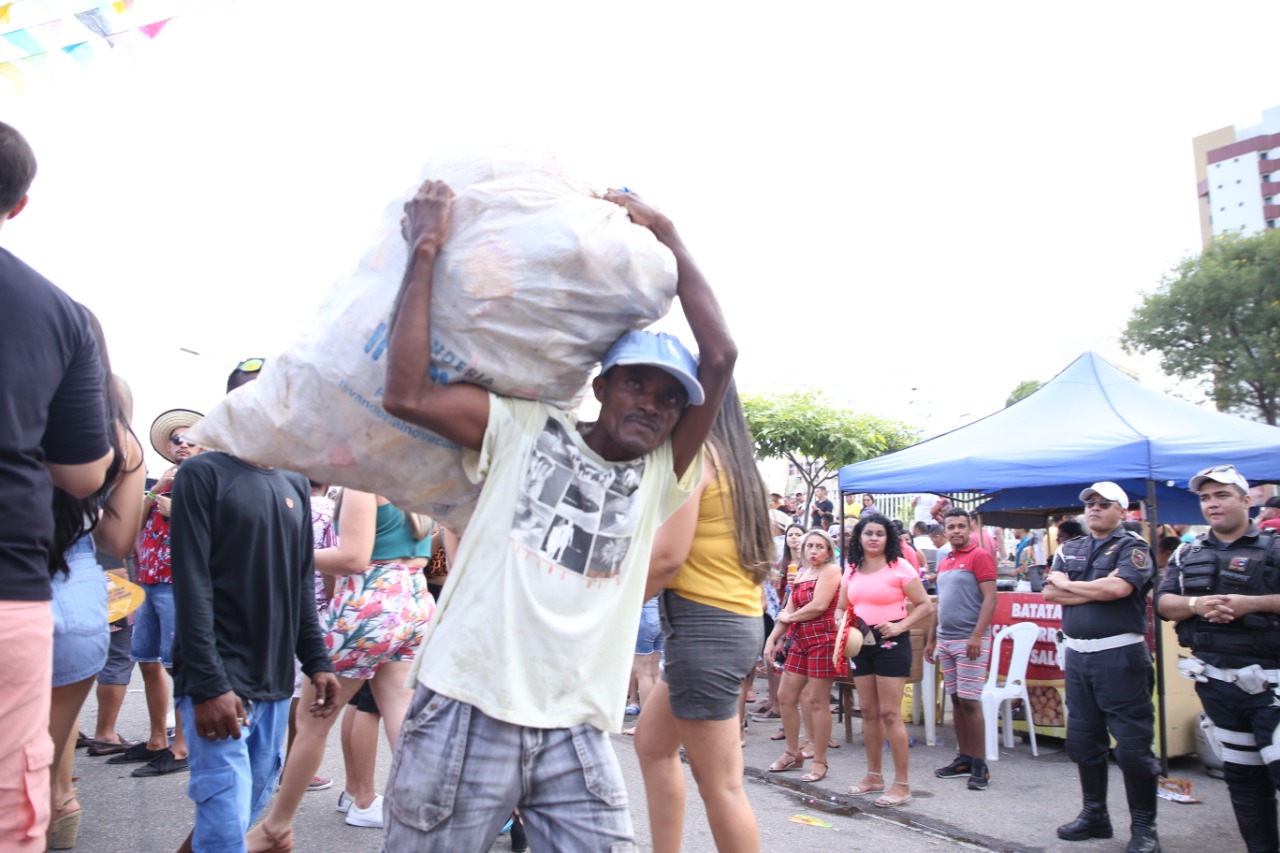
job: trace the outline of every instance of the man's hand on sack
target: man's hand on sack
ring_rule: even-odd
[[[405,205],[405,214],[401,222],[401,230],[411,250],[424,249],[437,250],[442,246],[449,234],[451,219],[451,206],[455,193],[442,181],[426,180],[415,194]]]
[[[604,199],[624,207],[633,223],[650,229],[661,241],[674,233],[673,225],[668,218],[646,202],[634,192],[611,189],[606,192]]]

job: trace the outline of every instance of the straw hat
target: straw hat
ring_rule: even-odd
[[[862,631],[857,627],[856,623],[850,623],[848,627],[845,640],[844,655],[847,659],[857,657],[862,648],[864,639]]]
[[[152,424],[150,431],[150,440],[153,447],[160,455],[170,462],[175,462],[170,438],[174,430],[183,427],[189,428],[194,426],[204,417],[201,413],[187,409],[178,408],[169,410],[159,415]]]

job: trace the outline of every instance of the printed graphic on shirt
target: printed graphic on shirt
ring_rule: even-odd
[[[517,502],[513,538],[525,548],[566,569],[591,578],[615,578],[628,551],[638,522],[635,512],[636,495],[644,468],[643,459],[621,466],[601,466],[585,458],[560,421],[549,417],[535,445]]]

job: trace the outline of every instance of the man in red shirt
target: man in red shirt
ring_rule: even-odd
[[[201,450],[183,437],[202,417],[199,413],[185,409],[172,409],[158,416],[151,427],[151,443],[158,453],[173,464],[144,496],[143,525],[138,549],[138,581],[147,595],[136,613],[131,656],[142,672],[148,707],[151,731],[148,739],[109,759],[111,764],[144,763],[131,774],[140,777],[156,776],[188,770],[187,747],[180,720],[175,720],[173,744],[169,743],[166,728],[167,711],[171,706],[167,669],[172,669],[172,647],[175,628],[169,538],[170,492],[179,464]]]
[[[944,675],[944,690],[952,696],[959,753],[951,763],[935,772],[939,778],[968,778],[968,789],[981,791],[989,785],[989,773],[985,762],[983,710],[980,702],[989,664],[992,638],[990,627],[996,604],[996,564],[988,552],[972,541],[970,517],[964,509],[952,508],[944,516],[946,533],[951,550],[939,561],[937,579],[938,603],[924,653],[926,660],[938,663]]]

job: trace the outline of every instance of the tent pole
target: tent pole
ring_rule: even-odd
[[[1160,757],[1161,771],[1164,776],[1168,775],[1167,718],[1166,699],[1166,685],[1163,666],[1164,656],[1163,629],[1158,616],[1153,610],[1156,667],[1155,668],[1157,696],[1157,722],[1160,745]],[[1159,531],[1158,520],[1158,504],[1155,481],[1148,479],[1146,501],[1147,508],[1148,536],[1158,568]]]

